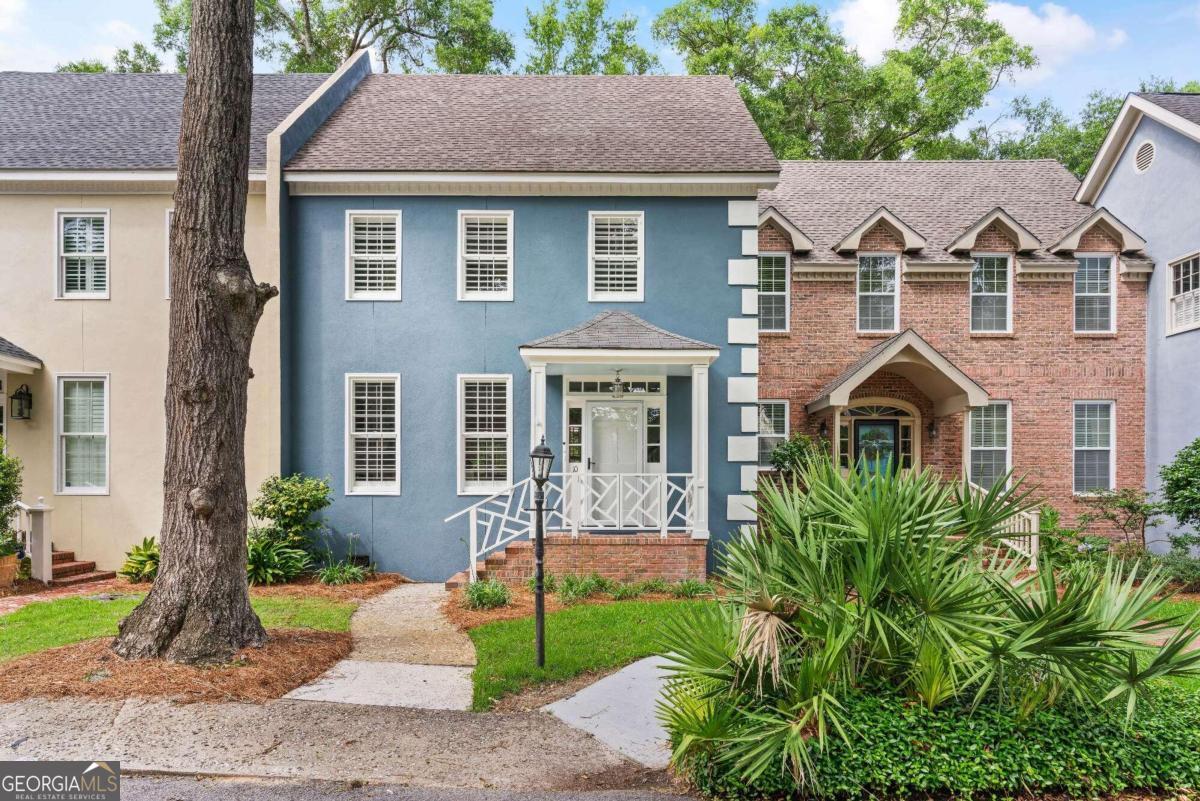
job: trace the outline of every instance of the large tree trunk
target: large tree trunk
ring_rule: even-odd
[[[244,249],[252,78],[253,0],[193,0],[191,46],[179,142],[178,178],[170,249],[172,260],[169,356],[165,400],[167,428],[160,572],[148,596],[122,623],[113,649],[124,658],[160,658],[191,663],[226,661],[241,647],[263,645],[267,635],[250,605],[246,576],[247,504],[245,486],[244,444],[251,341],[265,303],[278,292],[273,286],[255,284]]]

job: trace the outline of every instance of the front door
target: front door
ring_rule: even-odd
[[[896,462],[899,428],[899,423],[895,420],[856,420],[854,427],[854,461],[868,472],[887,471],[894,469]]]
[[[585,463],[588,473],[589,488],[586,518],[588,525],[614,527],[639,525],[630,512],[625,511],[628,480],[621,477],[642,473],[642,425],[643,404],[639,401],[590,401],[586,403],[587,433],[585,452]]]

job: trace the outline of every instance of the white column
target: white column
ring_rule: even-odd
[[[46,506],[43,497],[38,497],[36,506],[28,507],[29,526],[27,548],[31,561],[31,578],[49,584],[53,576],[52,553],[52,536],[50,519],[51,507]]]
[[[708,395],[709,369],[707,365],[692,365],[691,407],[692,436],[692,468],[695,490],[692,538],[705,539],[709,538],[709,518],[708,513],[709,491],[708,477],[709,473],[709,402]]]
[[[840,458],[841,438],[840,434],[841,420],[841,407],[835,407],[833,411],[832,420],[832,428],[831,432],[832,438],[832,445],[831,449],[834,465],[840,467],[841,462]]]
[[[535,447],[546,434],[546,365],[536,363],[531,365],[531,389],[530,393],[531,403],[531,437],[530,448]],[[558,454],[561,465],[564,454]],[[552,448],[554,443],[548,443]]]

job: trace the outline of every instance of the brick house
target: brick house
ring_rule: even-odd
[[[1146,285],[1152,265],[1143,252],[1146,242],[1111,213],[1073,200],[1079,182],[1056,161],[991,162],[784,162],[778,187],[760,193],[759,376],[760,465],[783,437],[799,430],[825,439],[843,464],[862,458],[962,475],[986,488],[1010,470],[1037,486],[1039,494],[1071,520],[1083,511],[1085,498],[1096,491],[1143,484]]]

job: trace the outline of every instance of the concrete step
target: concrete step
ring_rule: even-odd
[[[93,571],[68,575],[61,578],[55,577],[50,581],[51,586],[71,586],[81,584],[108,580],[116,577],[115,571]]]

